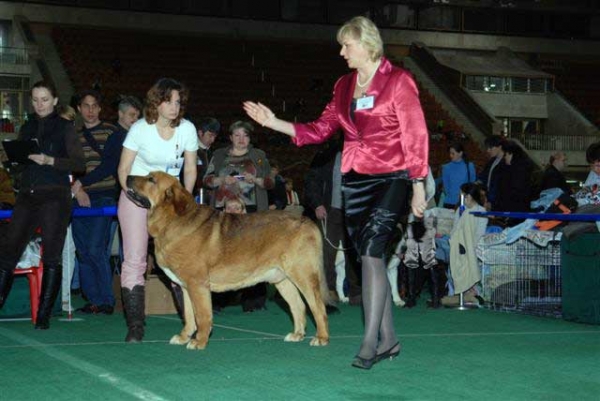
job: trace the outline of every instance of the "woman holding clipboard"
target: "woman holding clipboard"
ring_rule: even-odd
[[[72,123],[60,117],[56,109],[58,101],[55,87],[51,82],[39,81],[31,88],[31,97],[34,114],[23,126],[19,135],[19,140],[37,140],[40,154],[30,154],[28,158],[34,163],[28,164],[22,173],[20,190],[18,194],[6,240],[0,244],[0,308],[2,308],[10,290],[14,269],[27,244],[37,228],[41,228],[42,237],[44,270],[42,282],[42,290],[35,329],[48,330],[51,312],[61,284],[62,274],[62,252],[67,229],[71,215],[71,196],[69,175],[73,172],[84,171],[85,165],[83,152]]]

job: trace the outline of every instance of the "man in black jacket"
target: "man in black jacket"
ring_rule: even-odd
[[[546,189],[555,188],[561,188],[565,194],[571,194],[571,189],[567,183],[565,177],[562,172],[566,166],[566,162],[567,158],[564,152],[558,151],[551,154],[549,158],[549,164],[546,168],[542,177],[540,188],[540,192]]]
[[[354,269],[356,257],[355,253],[350,243],[347,239],[347,234],[345,226],[341,189],[341,152],[338,145],[332,141],[329,147],[315,155],[305,179],[305,214],[314,219],[322,230],[324,237],[323,247],[325,272],[328,287],[333,298],[337,300],[335,261],[338,248],[341,240],[345,251],[345,271],[349,286],[349,293],[350,303],[354,305],[361,305],[361,290],[357,274]]]

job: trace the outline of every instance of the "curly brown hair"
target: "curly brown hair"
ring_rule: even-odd
[[[171,78],[161,78],[153,85],[147,93],[144,111],[144,117],[148,124],[155,124],[158,118],[158,106],[162,103],[170,100],[172,91],[176,91],[179,92],[180,100],[180,108],[178,117],[171,122],[171,127],[178,127],[185,112],[189,94],[187,87],[183,84]]]

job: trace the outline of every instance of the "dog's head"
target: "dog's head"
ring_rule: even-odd
[[[164,172],[156,171],[144,176],[127,176],[127,183],[128,188],[126,192],[128,198],[138,206],[152,210],[158,207],[172,207],[178,215],[184,214],[187,209],[195,205],[192,195],[182,186],[178,179]]]

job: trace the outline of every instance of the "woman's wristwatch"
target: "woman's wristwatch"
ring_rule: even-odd
[[[423,178],[414,178],[412,179],[411,180],[412,184],[423,183],[424,183],[425,179]]]

